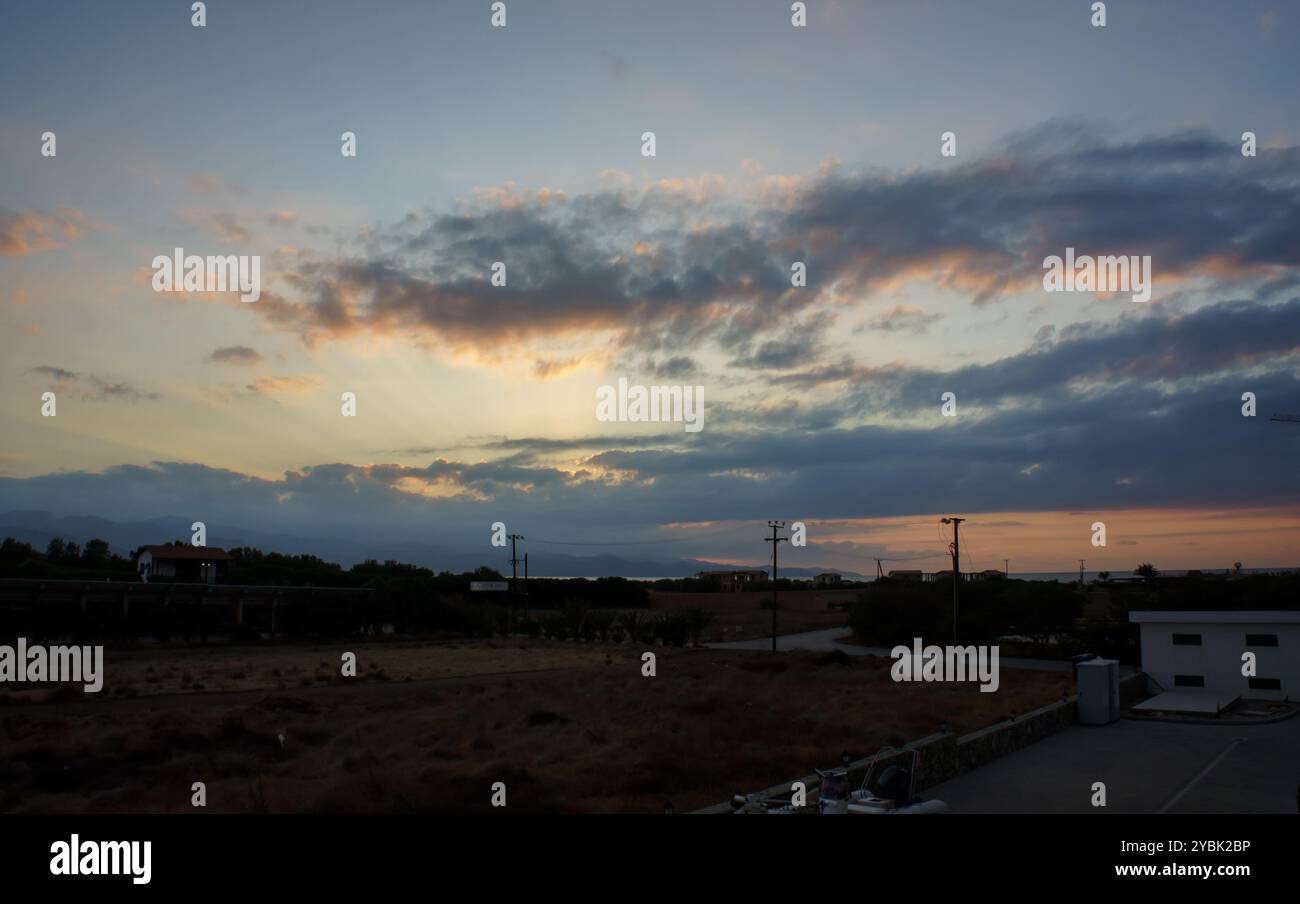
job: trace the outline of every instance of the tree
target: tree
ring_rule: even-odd
[[[1147,580],[1151,580],[1159,576],[1159,572],[1151,563],[1143,562],[1134,570],[1134,574]]]
[[[1109,571],[1101,571],[1098,575],[1099,579],[1103,582],[1109,581],[1111,574]]]

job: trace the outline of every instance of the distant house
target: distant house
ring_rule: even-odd
[[[137,556],[136,565],[142,581],[151,582],[201,583],[210,584],[218,583],[225,573],[230,557],[223,549],[212,547],[150,545],[142,548]]]
[[[1006,577],[1003,571],[995,569],[986,569],[978,572],[960,572],[960,578],[963,582],[968,581],[997,580]],[[926,575],[925,579],[929,581],[943,581],[952,579],[954,573],[952,569],[943,569]]]
[[[892,579],[911,581],[919,581],[923,580],[923,572],[920,570],[889,570],[888,577]]]
[[[764,570],[717,570],[715,571],[703,571],[696,573],[694,577],[699,580],[715,581],[719,583],[723,592],[736,592],[747,589],[749,585],[766,581],[769,577]]]
[[[816,587],[825,587],[834,586],[840,584],[842,580],[842,574],[831,572],[824,572],[816,575],[814,581]]]

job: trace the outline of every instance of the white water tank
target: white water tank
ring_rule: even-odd
[[[1078,663],[1077,672],[1078,699],[1077,704],[1077,720],[1080,724],[1095,725],[1105,725],[1120,719],[1119,664],[1117,660],[1094,659]]]

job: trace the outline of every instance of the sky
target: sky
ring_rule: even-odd
[[[476,550],[499,567],[490,527],[500,521],[544,551],[761,563],[768,518],[808,524],[808,547],[782,550],[785,563],[873,573],[878,556],[903,567],[944,568],[943,515],[963,515],[965,565],[1027,571],[1130,570],[1143,560],[1167,569],[1300,565],[1299,425],[1268,420],[1300,409],[1300,131],[1294,62],[1300,55],[1300,8],[1280,2],[1110,2],[1105,27],[1094,27],[1089,2],[810,3],[801,29],[784,2],[507,2],[506,27],[492,28],[488,2],[210,2],[201,28],[185,2],[51,3],[0,10],[0,508],[131,521],[174,516],[290,534]],[[180,246],[189,254],[258,256],[263,284],[256,303],[217,291],[154,291],[152,261]],[[1152,295],[1044,291],[1043,261],[1066,252],[1151,257]],[[701,388],[704,426],[599,420],[596,391],[619,382]],[[806,286],[791,285],[793,262],[806,265]],[[1241,154],[1244,131],[1256,133],[1256,155]],[[346,131],[356,134],[356,157],[340,153]],[[495,261],[506,264],[506,286],[491,283]],[[354,393],[356,416],[342,415],[342,393]],[[56,133],[56,155],[42,155],[45,131]],[[1107,546],[1093,546],[1095,522],[1106,524]]]

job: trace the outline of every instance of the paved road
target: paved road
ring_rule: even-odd
[[[890,648],[872,647],[841,643],[836,639],[850,634],[847,627],[837,627],[777,637],[777,650],[801,650],[824,651],[840,650],[850,655],[869,655],[890,657]],[[1021,658],[999,658],[999,667],[1033,669],[1068,673],[1072,671],[1072,663],[1055,660],[1045,660]],[[763,639],[736,641],[706,644],[710,647],[727,650],[771,650],[771,637]],[[1121,674],[1132,672],[1133,668],[1121,667]]]
[[[1126,719],[1108,726],[1075,726],[925,792],[926,796],[945,800],[956,813],[1080,813],[1084,812],[1197,813],[1296,813],[1300,770],[1300,716],[1281,722],[1250,726],[1192,725]],[[1106,784],[1107,806],[1104,811],[1091,807],[1092,784],[1098,780]]]

